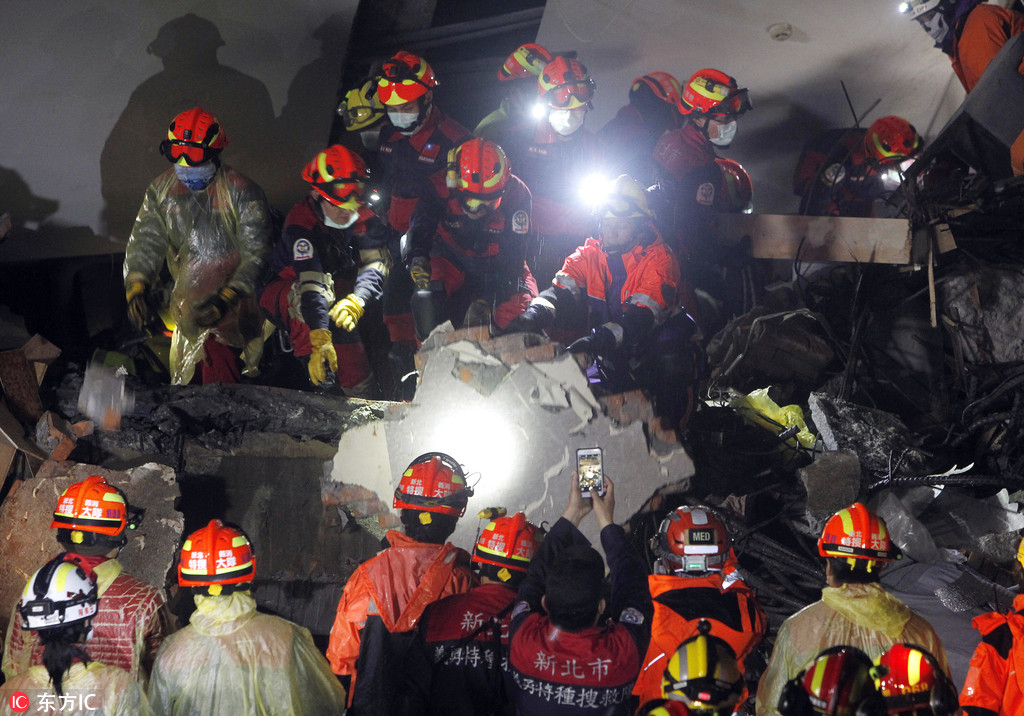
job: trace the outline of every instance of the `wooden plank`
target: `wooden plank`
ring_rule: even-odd
[[[750,237],[753,258],[762,259],[783,259],[792,260],[798,257],[803,261],[876,263],[902,265],[911,264],[911,235],[909,223],[906,219],[886,219],[851,217],[820,217],[793,215],[756,214],[724,214],[716,216],[716,233],[720,240],[733,245],[745,237]]]

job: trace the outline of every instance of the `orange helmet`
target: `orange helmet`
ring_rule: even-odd
[[[669,514],[661,523],[658,533],[656,550],[659,556],[673,572],[696,572],[721,571],[728,556],[730,547],[728,532],[723,522],[711,511],[702,507],[681,506]]]
[[[384,105],[401,105],[412,101],[428,93],[439,84],[430,65],[422,58],[406,51],[400,51],[383,63],[382,75],[377,81],[377,93]]]
[[[671,74],[659,71],[655,71],[634,79],[630,91],[631,95],[642,86],[648,87],[654,96],[681,111],[681,86],[678,80]]]
[[[577,60],[561,56],[557,56],[545,66],[538,80],[538,89],[540,97],[551,107],[559,109],[571,109],[588,105],[593,98],[596,88],[596,84],[589,74],[586,67]]]
[[[341,145],[332,145],[319,153],[306,165],[302,173],[303,180],[310,184],[321,196],[334,205],[352,210],[358,209],[365,185],[369,177],[369,173],[363,159],[356,153]]]
[[[872,568],[873,563],[892,561],[898,557],[898,552],[891,540],[884,520],[869,510],[861,503],[856,503],[832,515],[826,523],[818,543],[819,554],[824,557],[836,557],[869,560],[868,570]]]
[[[897,643],[875,660],[875,685],[884,700],[889,714],[897,714],[910,712],[931,713],[937,716],[951,716],[957,712],[959,705],[956,691],[932,655],[922,648],[911,644]]]
[[[804,716],[808,714],[826,714],[830,716],[882,716],[886,713],[884,704],[876,691],[871,671],[873,665],[870,658],[859,649],[849,646],[834,646],[820,653],[808,668],[785,684],[777,709],[784,716]]]
[[[129,524],[129,507],[124,494],[117,488],[109,484],[103,476],[94,475],[67,488],[59,498],[50,527],[117,537],[121,535]],[[72,541],[81,542],[75,539],[72,534]]]
[[[864,139],[865,149],[869,157],[882,164],[899,162],[913,155],[920,149],[921,139],[914,126],[901,117],[895,116],[885,116],[872,123],[868,129]]]
[[[255,573],[255,560],[250,543],[244,533],[235,528],[227,526],[218,519],[213,519],[203,528],[192,533],[185,541],[182,547],[178,567],[178,584],[183,587],[208,587],[211,594],[220,594],[225,585],[245,584],[253,581]]]
[[[394,494],[393,508],[409,509],[460,517],[464,514],[468,497],[472,496],[473,490],[466,483],[466,478],[461,466],[455,459],[444,453],[432,452],[421,455],[412,461],[403,474]]]
[[[751,108],[747,89],[739,89],[736,79],[718,70],[707,68],[694,73],[683,89],[680,106],[684,114],[706,115],[712,118],[734,118],[740,116]]]
[[[184,166],[195,166],[203,163],[218,155],[228,142],[228,138],[214,115],[197,106],[180,114],[170,123],[166,138],[160,145],[160,151],[170,162]]]
[[[489,564],[505,569],[526,573],[530,562],[536,554],[543,537],[542,530],[526,520],[524,513],[518,512],[512,516],[503,516],[490,521],[482,531],[473,550],[472,561],[481,564]],[[502,581],[507,581],[509,575]]]
[[[749,175],[740,163],[730,158],[717,157],[715,161],[721,171],[725,190],[723,199],[726,204],[720,208],[727,212],[744,212],[750,210],[752,203],[752,183]]]
[[[546,64],[552,60],[552,55],[546,48],[534,43],[526,43],[515,50],[505,61],[503,65],[497,72],[498,79],[502,81],[508,81],[524,79],[534,79],[539,77]]]
[[[503,150],[496,143],[479,138],[474,138],[463,143],[450,151],[448,157],[448,182],[449,188],[456,190],[461,201],[494,202],[500,199],[511,175],[510,164]]]

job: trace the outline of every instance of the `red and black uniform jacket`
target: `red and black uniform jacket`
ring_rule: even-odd
[[[408,701],[402,712],[409,715],[452,716],[459,713],[486,716],[513,713],[512,686],[508,672],[509,621],[516,592],[503,584],[489,583],[478,586],[466,593],[452,596],[431,605],[423,614],[405,669],[408,687]]]
[[[1019,595],[1014,598],[1012,611],[1006,614],[993,612],[973,618],[973,627],[982,633],[982,638],[974,653],[959,701],[964,713],[973,716],[993,715],[1008,716],[1024,713],[1024,595]]]
[[[566,632],[556,627],[541,609],[540,600],[544,593],[546,571],[562,550],[573,544],[588,544],[586,538],[566,519],[560,517],[544,540],[519,591],[518,601],[512,615],[509,667],[516,686],[516,713],[522,716],[545,716],[559,714],[629,714],[630,694],[648,643],[652,607],[645,581],[645,570],[642,560],[628,545],[621,525],[608,525],[601,531],[601,541],[609,569],[611,592],[608,611],[615,619],[577,632]]]
[[[409,232],[413,245],[428,245],[443,213],[445,204],[450,192],[446,185],[447,154],[450,150],[473,137],[468,129],[446,116],[436,107],[432,107],[419,130],[411,135],[404,135],[398,127],[386,125],[381,130],[378,154],[384,172],[389,201],[387,215],[388,223],[400,234]],[[421,231],[429,235],[425,240],[418,240]]]
[[[794,173],[793,192],[801,197],[800,210],[801,215],[873,217],[873,201],[886,193],[877,171],[867,160],[863,145],[867,129],[852,128],[828,131],[812,139],[805,145]]]
[[[286,218],[281,238],[277,241],[271,256],[271,267],[276,276],[288,282],[311,283],[323,290],[325,275],[333,277],[335,299],[340,299],[350,291],[362,299],[365,305],[382,297],[385,280],[384,274],[374,269],[360,271],[360,251],[386,247],[393,233],[389,226],[368,208],[361,209],[356,223],[348,229],[338,229],[325,225],[317,198],[308,196],[290,210]],[[300,307],[302,319],[312,329],[330,329],[327,298],[320,290],[301,290]]]

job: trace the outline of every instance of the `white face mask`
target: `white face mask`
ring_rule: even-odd
[[[359,217],[358,212],[352,212],[346,222],[342,223],[338,223],[334,221],[328,216],[324,215],[324,221],[327,226],[338,229],[345,229],[349,228],[355,224]]]
[[[938,44],[942,43],[948,33],[949,28],[946,22],[945,16],[940,13],[936,12],[933,17],[929,20],[921,23],[930,37]]]
[[[404,111],[396,111],[388,110],[388,116],[392,124],[399,129],[407,129],[413,127],[416,123],[419,117],[419,111],[414,111],[410,112]]]
[[[379,150],[379,139],[380,127],[375,127],[374,129],[362,130],[359,132],[362,144],[364,148],[373,151]]]
[[[576,131],[584,124],[585,116],[585,111],[561,109],[554,109],[549,112],[548,119],[550,125],[554,131],[563,136],[567,136],[572,134]]]
[[[727,146],[732,142],[735,137],[737,129],[737,122],[734,120],[727,123],[717,125],[717,136],[709,139],[711,143],[717,146]]]

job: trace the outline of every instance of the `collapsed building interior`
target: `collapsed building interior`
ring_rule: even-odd
[[[302,4],[308,16],[272,32],[278,10],[261,23],[216,2],[210,18],[158,9],[159,3],[110,5],[82,28],[78,11],[45,20],[42,11],[1,10],[23,37],[5,51],[43,54],[32,38],[79,36],[115,44],[116,67],[138,61],[130,53],[146,52],[165,69],[137,68],[138,80],[82,101],[72,90],[63,98],[94,112],[90,148],[69,151],[71,167],[89,165],[74,182],[39,169],[61,165],[60,148],[25,128],[25,145],[1,149],[0,207],[12,224],[0,241],[0,501],[0,557],[15,568],[0,578],[0,630],[28,574],[55,549],[47,530],[54,496],[84,474],[105,474],[148,510],[145,524],[122,556],[131,569],[166,587],[182,536],[217,516],[245,528],[260,554],[254,591],[261,608],[301,623],[325,644],[345,579],[397,520],[390,506],[395,477],[417,453],[448,451],[477,476],[470,511],[494,505],[523,510],[536,522],[557,520],[577,447],[599,444],[618,487],[619,515],[642,551],[668,509],[683,504],[711,505],[727,522],[742,567],[773,626],[819,596],[825,575],[814,543],[826,518],[856,500],[866,502],[886,519],[904,557],[882,575],[885,586],[934,623],[946,642],[954,678],[961,683],[977,638],[970,617],[1010,605],[1012,565],[1024,522],[1017,505],[1024,500],[1024,332],[1021,223],[1024,184],[1011,176],[1004,155],[1023,123],[988,111],[1006,87],[979,87],[965,103],[949,85],[950,70],[918,29],[878,18],[894,9],[878,0],[838,11],[833,3],[792,0],[750,10],[745,3],[656,3],[655,19],[708,12],[745,26],[713,49],[653,34],[647,48],[630,47],[628,27],[654,22],[629,3],[609,3],[580,26],[581,0],[507,3],[486,17],[459,2],[355,2]],[[263,377],[236,385],[168,386],[143,341],[125,327],[121,265],[128,230],[147,182],[163,168],[155,147],[175,101],[219,103],[233,141],[231,161],[247,168],[285,209],[300,190],[297,170],[309,155],[343,133],[334,111],[339,93],[365,74],[368,62],[400,47],[421,51],[445,79],[438,99],[471,126],[500,99],[491,77],[509,48],[531,40],[578,49],[610,95],[653,66],[677,68],[680,76],[703,64],[727,63],[764,97],[764,112],[733,148],[754,177],[754,213],[722,217],[715,231],[731,257],[722,329],[708,337],[700,404],[682,437],[661,428],[643,394],[595,395],[565,349],[541,338],[442,328],[429,337],[417,357],[418,387],[412,402],[363,401],[281,385],[289,357],[269,351]],[[876,88],[833,71],[855,52],[844,42],[859,31],[900,38],[885,56],[885,112],[900,112],[919,126],[929,145],[875,219],[794,217],[787,185],[800,139],[814,127],[848,124],[849,109],[834,85],[849,80],[853,96],[874,97]],[[785,19],[793,35],[782,40],[819,52],[821,77],[800,76],[788,86],[756,57],[778,44],[742,52],[735,46]],[[50,98],[9,77],[4,123],[51,113]],[[262,127],[241,88],[240,71],[275,82]],[[99,51],[82,38],[58,51],[58,64]],[[821,23],[848,22],[842,41],[826,51]],[[210,80],[203,96],[191,95],[189,73],[203,64]],[[479,529],[468,513],[452,540],[468,547]],[[266,69],[275,54],[299,70],[291,81]],[[71,77],[83,87],[101,86],[114,67],[104,64],[94,75]],[[774,129],[779,137],[768,156],[756,151]],[[308,47],[302,58],[282,48],[290,38]],[[129,363],[129,376],[89,365]],[[140,28],[113,39],[137,11]],[[853,61],[854,74],[871,73],[864,57]],[[239,49],[247,38],[274,52]],[[603,104],[606,119],[623,98]]]

